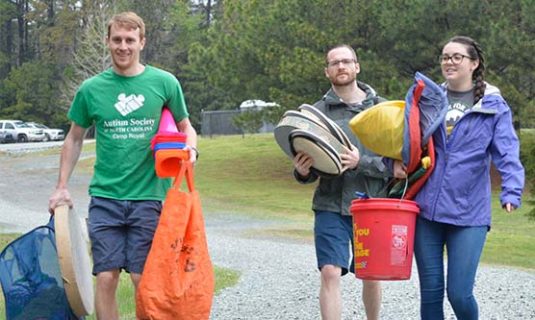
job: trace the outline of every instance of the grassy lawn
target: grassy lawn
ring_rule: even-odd
[[[287,228],[280,230],[265,230],[260,236],[267,234],[278,236],[312,240],[312,216],[310,208],[314,185],[300,185],[292,178],[292,163],[278,147],[271,134],[258,134],[254,135],[216,137],[211,139],[205,138],[200,139],[199,144],[202,155],[196,169],[196,180],[203,199],[204,212],[229,212],[259,217],[287,219]],[[493,219],[491,232],[489,232],[482,258],[483,263],[511,266],[535,270],[535,221],[528,220],[526,213],[531,207],[523,200],[523,207],[511,214],[507,214],[500,207],[497,192],[493,196]]]
[[[196,169],[196,183],[202,196],[205,212],[222,211],[248,215],[260,218],[274,218],[300,222],[311,218],[310,202],[314,189],[314,185],[300,185],[293,178],[292,174],[293,168],[291,162],[282,152],[276,144],[271,134],[232,136],[218,137],[210,139],[200,138],[199,147],[203,151]]]
[[[121,273],[121,278],[117,292],[117,297],[121,319],[135,319],[134,288],[127,273]],[[235,285],[239,279],[239,273],[233,270],[214,266],[216,281],[216,289],[215,287],[216,294],[223,288]],[[0,253],[4,247],[19,236],[21,234],[0,234]],[[5,306],[3,294],[0,287],[0,319],[5,319]],[[85,319],[96,319],[95,315],[87,317]]]
[[[482,257],[483,263],[511,266],[529,269],[535,272],[535,221],[529,220],[526,214],[531,208],[524,200],[522,208],[511,213],[507,213],[500,207],[498,195],[495,193],[493,197],[493,208],[492,225],[491,230],[488,234]]]
[[[256,234],[260,236],[275,236],[296,238],[301,240],[312,241],[311,227],[312,223],[311,201],[315,184],[301,185],[292,178],[292,163],[276,144],[272,134],[254,134],[256,135],[217,136],[210,138],[200,137],[199,142],[200,158],[196,168],[196,185],[201,194],[203,211],[207,215],[214,213],[229,213],[239,215],[253,216],[257,218],[278,219],[285,221],[285,228],[276,230],[264,230]],[[493,197],[493,219],[491,232],[489,232],[482,258],[483,263],[505,265],[535,270],[535,221],[528,220],[526,214],[531,208],[527,202],[529,194],[524,194],[523,207],[511,214],[507,214],[500,208],[496,191]],[[82,160],[79,170],[91,170],[93,159]],[[535,139],[535,130],[522,130],[522,139]],[[94,143],[83,147],[89,150],[94,149]],[[526,177],[526,180],[534,178]]]
[[[135,311],[134,290],[133,285],[129,279],[129,275],[123,272],[121,275],[121,279],[117,294],[119,309],[119,314],[121,315],[121,319],[135,319]],[[237,281],[239,277],[238,273],[232,270],[216,267],[215,266],[216,282],[216,295],[223,287],[233,286]],[[85,319],[92,320],[97,318],[94,314]]]
[[[201,156],[196,167],[196,186],[201,194],[204,214],[208,216],[212,214],[229,214],[251,216],[260,219],[276,219],[284,222],[285,227],[277,230],[268,229],[245,235],[252,237],[284,237],[302,241],[312,242],[312,213],[310,207],[315,184],[307,185],[300,185],[293,179],[291,162],[278,147],[271,133],[240,136],[224,136],[198,139]],[[525,195],[522,208],[511,214],[506,214],[499,206],[497,194],[493,194],[493,222],[492,229],[488,236],[482,258],[483,263],[516,267],[535,271],[535,221],[529,221],[526,214],[531,208],[527,203],[527,195]],[[118,293],[122,314],[126,320],[134,315],[134,307],[132,299],[132,287],[127,279],[123,279]],[[216,282],[217,290],[235,284],[240,276],[235,271],[216,268]],[[76,170],[88,171],[92,170],[93,158],[81,160]],[[4,246],[12,235],[0,235],[0,248]],[[88,144],[83,150],[94,150],[94,144]],[[2,313],[3,303],[0,303],[0,316]]]
[[[119,309],[119,314],[121,315],[121,319],[135,319],[135,314],[134,291],[133,285],[129,279],[129,275],[123,272],[121,278],[117,292],[117,297]],[[215,266],[216,284],[216,295],[222,288],[235,285],[239,278],[239,274],[235,271],[228,269],[216,267]],[[0,319],[5,319],[5,306],[3,293],[1,293],[1,287],[0,290]],[[86,317],[86,319],[91,320],[97,319],[94,313],[93,315]]]

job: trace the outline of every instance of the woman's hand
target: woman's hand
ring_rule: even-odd
[[[511,203],[507,203],[503,205],[503,209],[508,213],[510,213],[516,209],[515,206],[514,207]]]
[[[407,178],[406,166],[402,164],[404,163],[403,162],[399,160],[394,160],[393,167],[393,176],[398,179],[403,179]]]

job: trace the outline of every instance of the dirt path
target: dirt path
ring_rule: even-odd
[[[55,187],[57,181],[59,166],[59,158],[58,154],[48,155],[38,155],[28,152],[18,152],[13,150],[8,152],[0,152],[0,232],[23,232],[47,222],[49,217],[48,212],[48,199]],[[79,210],[86,211],[88,202],[87,189],[90,178],[90,175],[75,172],[70,182],[70,191],[75,201],[75,207]]]
[[[251,236],[255,230],[260,231],[267,227],[277,228],[278,221],[261,221],[220,213],[205,213],[209,247],[214,264],[239,271],[241,276],[238,284],[224,290],[214,298],[211,320],[226,319],[319,319],[318,291],[319,287],[319,274],[315,267],[314,248],[312,244],[287,242],[283,239],[265,239]],[[58,154],[37,156],[30,153],[6,153],[0,151],[0,232],[25,232],[48,221],[47,202],[57,180],[59,160]],[[481,319],[535,319],[535,273],[510,268],[486,266],[482,265],[479,270],[475,292],[478,298]],[[381,319],[418,319],[418,306],[419,300],[416,268],[413,266],[413,275],[409,281],[398,281],[384,282]],[[342,279],[342,294],[344,298],[343,319],[364,319],[363,308],[360,297],[362,283],[350,275]],[[91,177],[76,171],[70,182],[70,189],[78,212],[86,210],[88,202],[87,189]],[[445,307],[446,319],[455,319],[447,301]]]

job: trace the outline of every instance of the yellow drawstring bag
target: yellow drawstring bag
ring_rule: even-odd
[[[403,160],[401,154],[403,143],[404,115],[405,101],[399,100],[393,100],[380,103],[361,112],[350,120],[349,125],[352,131],[358,138],[363,145],[370,150],[379,155],[399,160]]]

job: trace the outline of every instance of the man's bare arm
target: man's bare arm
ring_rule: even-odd
[[[73,205],[72,200],[67,188],[68,181],[75,167],[81,152],[83,145],[83,140],[85,135],[86,129],[73,123],[72,123],[69,132],[66,137],[61,152],[59,174],[58,180],[55,191],[49,199],[49,212],[53,214],[54,209],[61,204],[66,204],[72,207]]]

